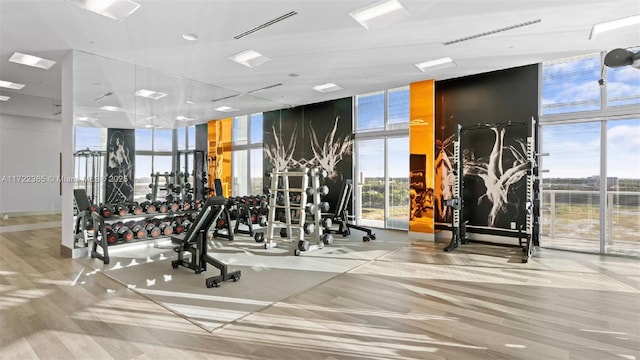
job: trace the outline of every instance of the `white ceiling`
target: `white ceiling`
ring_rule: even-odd
[[[33,115],[41,109],[43,117],[54,117],[59,111],[62,57],[72,49],[81,51],[75,60],[75,115],[99,118],[94,126],[115,127],[140,127],[151,122],[167,127],[183,125],[174,119],[178,115],[187,116],[200,123],[213,119],[312,103],[392,88],[427,79],[440,80],[584,54],[640,45],[640,26],[626,27],[588,39],[593,24],[640,13],[640,0],[489,0],[400,0],[411,16],[392,24],[367,30],[354,21],[347,13],[374,1],[366,0],[227,0],[139,0],[141,7],[128,18],[120,22],[83,10],[63,0],[0,0],[0,79],[27,84],[22,90],[0,90],[0,94],[12,96],[8,102],[0,102],[0,112]],[[48,71],[7,62],[15,51],[44,57],[59,62]],[[228,60],[228,56],[247,49],[256,50],[272,60],[256,68],[248,68]],[[413,64],[449,55],[456,63],[457,67],[422,73]],[[232,37],[292,10],[299,14],[238,40]],[[450,45],[442,43],[538,19],[539,23]],[[138,88],[167,92],[168,96],[155,101],[133,96]],[[326,82],[337,83],[344,90],[322,94],[310,88]],[[126,114],[96,110],[104,104],[126,108]],[[222,105],[238,108],[237,112],[221,113],[212,109]],[[183,33],[197,34],[198,40],[190,43],[182,38]],[[93,99],[108,92],[114,93],[100,101]],[[233,95],[241,95],[222,101],[211,100]],[[279,83],[272,89],[251,91]],[[196,104],[185,104],[192,99]]]

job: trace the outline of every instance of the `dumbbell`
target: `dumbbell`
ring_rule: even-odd
[[[145,229],[147,232],[148,236],[155,238],[159,237],[161,235],[161,231],[159,227],[152,223],[150,223],[146,225]]]
[[[135,238],[140,239],[145,237],[146,236],[146,232],[142,225],[138,224],[137,224],[133,226],[131,230],[132,231]]]
[[[322,196],[324,196],[328,195],[329,191],[329,189],[327,185],[322,185],[324,186],[320,186],[317,190],[317,193]],[[312,196],[315,194],[316,190],[313,188],[308,188],[307,187],[306,192],[308,196]]]
[[[155,202],[154,205],[157,211],[161,213],[167,213],[169,209],[168,205],[164,203],[160,202]]]
[[[321,237],[321,239],[325,245],[329,245],[333,244],[333,235],[331,234],[323,234]]]
[[[124,226],[122,226],[117,230],[118,238],[126,242],[133,240],[134,236],[134,234],[128,227]]]
[[[171,222],[171,225],[175,234],[181,234],[183,231],[184,233],[184,228],[182,224],[179,222],[174,220],[174,221]]]
[[[315,207],[317,206],[311,203],[306,204],[305,209],[309,214],[314,214],[318,210],[321,212],[328,212],[330,208],[330,206],[328,202],[322,202],[318,204],[318,208]]]
[[[181,208],[183,211],[187,211],[191,210],[191,204],[190,202],[185,200],[181,204]]]
[[[143,210],[141,206],[136,202],[129,204],[129,211],[131,214],[138,215],[142,214]]]
[[[262,214],[259,218],[259,225],[262,227],[266,227],[268,224],[267,216],[263,215]]]
[[[123,222],[118,221],[118,222],[113,223],[109,226],[116,231],[123,227],[124,226]]]
[[[116,243],[118,239],[118,235],[114,229],[113,230],[109,225],[105,226],[106,235],[105,233],[107,243],[110,244],[114,244]]]
[[[169,222],[163,222],[159,225],[159,229],[160,229],[162,234],[165,235],[172,235],[173,233],[173,228]]]
[[[156,211],[156,207],[151,202],[147,201],[140,204],[140,205],[144,213],[152,213]]]
[[[166,204],[167,208],[167,212],[177,212],[179,209],[179,204],[176,202],[167,200],[165,204]]]
[[[304,226],[304,232],[307,234],[313,234],[315,230],[315,224],[313,223],[305,223]]]
[[[113,209],[108,205],[102,205],[100,208],[100,213],[103,218],[110,218],[113,214]]]
[[[323,218],[322,220],[322,224],[325,229],[329,229],[332,225],[332,221],[331,218]]]
[[[226,227],[227,223],[225,219],[223,218],[218,219],[218,220],[216,224],[216,228],[219,229],[224,229]]]
[[[120,216],[124,216],[127,215],[128,211],[128,209],[125,204],[117,204],[115,207],[115,209],[116,213]]]
[[[187,220],[185,220],[181,223],[184,232],[187,232],[192,224],[191,221]]]

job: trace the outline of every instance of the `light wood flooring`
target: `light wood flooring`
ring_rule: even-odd
[[[441,252],[444,244],[424,242],[407,244],[299,293],[294,294],[209,332],[104,274],[76,261],[59,257],[60,227],[0,233],[0,359],[388,359],[640,359],[640,262],[636,259],[580,254],[542,249],[526,264],[520,264],[518,249],[484,244],[465,245],[451,253]],[[377,242],[384,243],[386,237],[407,235],[399,232],[380,232]],[[242,281],[224,286],[242,286]],[[217,289],[209,289],[214,296]]]

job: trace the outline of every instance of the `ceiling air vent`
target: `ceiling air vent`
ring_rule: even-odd
[[[247,92],[248,94],[256,92],[273,88],[278,87],[284,85],[281,83],[276,83],[278,84],[274,84],[261,88],[252,90]]]
[[[469,40],[475,39],[481,37],[498,33],[518,28],[535,24],[541,22],[541,19],[537,19],[535,20],[529,21],[514,25],[486,32],[480,33],[462,38],[445,42],[442,44],[449,45]]]
[[[264,23],[253,28],[243,32],[234,36],[234,39],[240,39],[251,34],[281,21],[293,16],[297,14],[297,12],[293,10],[289,12],[271,20]]]
[[[113,92],[108,92],[104,94],[93,99],[94,102],[96,102],[100,101],[109,96],[113,95]]]
[[[211,100],[211,102],[215,102],[229,99],[242,95],[240,94],[233,94],[235,95],[231,95],[223,97],[218,98]]]

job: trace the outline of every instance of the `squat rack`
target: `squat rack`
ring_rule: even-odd
[[[103,163],[106,152],[102,151],[93,151],[88,148],[87,149],[79,150],[74,153],[75,162],[76,164],[75,169],[76,189],[83,188],[89,197],[90,203],[96,205],[101,203],[103,195],[102,186],[104,182],[102,178],[104,175]],[[84,176],[82,176],[82,167],[84,167]]]
[[[537,142],[538,132],[537,121],[532,117],[526,144],[527,169],[526,178],[526,200],[525,209],[526,213],[525,223],[517,225],[519,242],[523,249],[524,254],[521,262],[526,263],[533,254],[535,247],[539,247],[540,221],[540,205],[538,157],[544,155],[537,152]],[[451,230],[453,235],[450,242],[443,250],[447,252],[452,251],[460,245],[467,243],[466,232],[467,221],[464,220],[464,204],[463,193],[464,183],[462,141],[462,136],[465,131],[489,129],[495,127],[528,126],[526,122],[509,122],[503,123],[489,123],[466,126],[456,125],[456,139],[453,144],[454,148],[453,154],[454,162],[452,169],[454,177],[454,184],[451,199],[445,199],[445,205],[451,207],[453,211]]]

